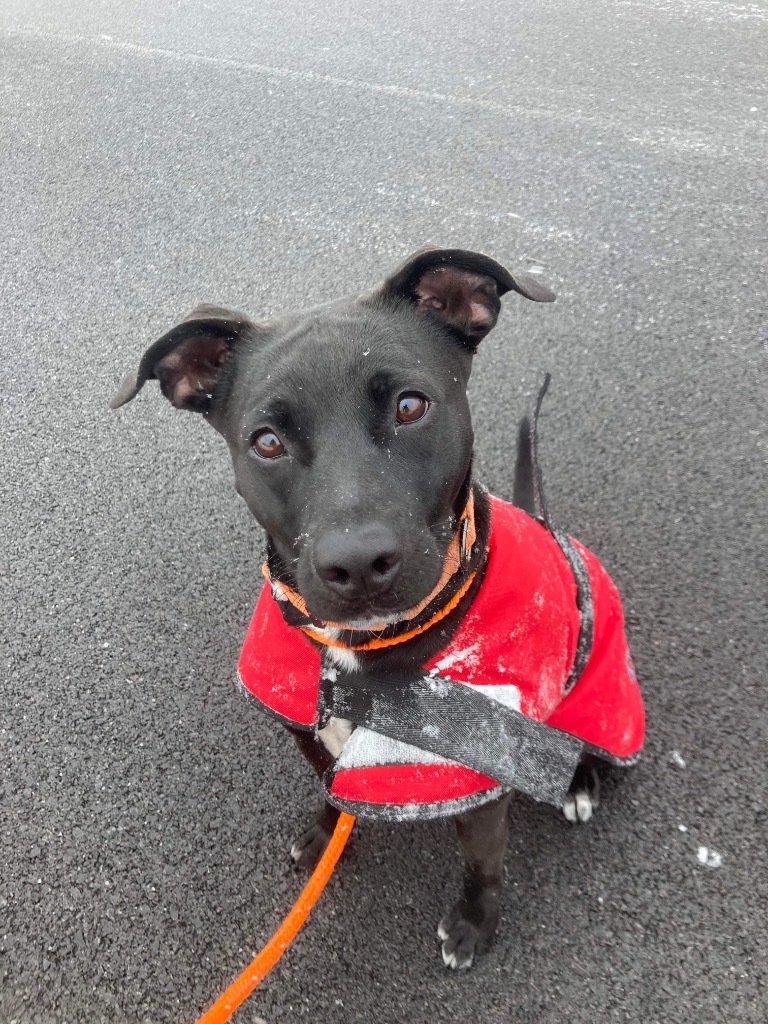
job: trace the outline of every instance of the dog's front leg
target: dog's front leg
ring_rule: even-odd
[[[340,812],[325,801],[323,806],[311,823],[291,847],[291,856],[301,869],[312,869],[319,859],[333,832]],[[313,732],[287,727],[294,737],[299,749],[321,779],[335,759]]]
[[[503,863],[508,831],[508,811],[511,794],[505,794],[497,800],[454,818],[464,857],[463,895],[441,920],[438,929],[444,963],[454,969],[470,968],[475,955],[485,953],[490,947],[498,924],[503,875]]]

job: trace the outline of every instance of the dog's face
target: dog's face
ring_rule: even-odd
[[[541,302],[555,297],[534,278],[511,274],[486,257],[458,250],[425,250],[413,255],[380,289],[360,297],[262,324],[218,307],[199,306],[146,352],[136,374],[129,375],[112,406],[131,400],[146,380],[157,377],[164,393],[176,406],[202,412],[228,442],[238,490],[271,539],[283,579],[297,589],[315,618],[359,626],[391,619],[420,602],[437,584],[469,477],[473,437],[466,391],[475,346],[496,323],[500,296],[511,289]]]
[[[239,492],[267,533],[311,613],[320,619],[336,621],[379,621],[411,606],[434,587],[440,575],[443,552],[451,534],[452,509],[471,462],[472,435],[466,389],[471,357],[456,344],[447,346],[440,330],[408,308],[375,311],[363,302],[268,328],[261,340],[244,353],[230,396],[216,424],[229,444]]]

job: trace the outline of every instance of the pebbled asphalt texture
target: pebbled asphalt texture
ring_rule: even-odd
[[[234,664],[260,581],[261,533],[235,495],[224,445],[199,418],[175,412],[152,387],[117,415],[106,404],[145,347],[198,299],[233,305],[260,316],[367,288],[424,241],[484,250],[512,267],[538,269],[560,296],[552,308],[509,299],[497,330],[481,345],[471,387],[480,478],[509,498],[515,425],[547,369],[555,376],[541,429],[549,500],[561,523],[598,553],[624,592],[630,639],[648,706],[648,739],[642,764],[608,788],[594,821],[578,829],[547,808],[515,802],[501,928],[494,950],[466,974],[447,973],[439,958],[434,926],[457,892],[460,864],[451,823],[357,828],[341,865],[295,946],[234,1018],[236,1024],[448,1022],[764,1022],[768,1016],[766,716],[766,151],[768,4],[691,0],[565,0],[280,3],[5,0],[0,17],[0,238],[2,289],[2,639],[0,905],[0,1024],[181,1024],[195,1020],[269,936],[301,887],[286,853],[318,801],[317,785],[287,737],[238,692]]]

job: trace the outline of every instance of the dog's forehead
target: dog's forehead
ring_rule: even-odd
[[[246,372],[248,389],[252,398],[280,394],[311,400],[312,395],[334,397],[360,389],[367,390],[377,382],[403,388],[437,386],[464,375],[468,366],[465,354],[426,318],[415,316],[408,310],[380,310],[351,305],[335,307],[290,319],[272,327],[251,349]]]

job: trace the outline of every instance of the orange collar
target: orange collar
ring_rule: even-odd
[[[431,592],[416,605],[402,613],[400,619],[394,623],[377,623],[367,628],[364,632],[379,632],[399,623],[412,620],[434,601],[457,572],[468,565],[477,538],[474,514],[474,495],[471,486],[469,496],[445,555],[441,577]],[[423,624],[402,634],[387,638],[376,637],[359,644],[349,644],[327,635],[322,630],[343,630],[349,632],[350,628],[342,623],[327,621],[318,626],[304,625],[299,627],[307,636],[323,645],[352,651],[375,650],[402,643],[428,630],[452,611],[469,590],[478,570],[474,570],[451,599]],[[286,600],[307,618],[312,618],[301,595],[288,585],[273,580],[266,561],[262,567],[262,571],[273,592],[276,600]]]

